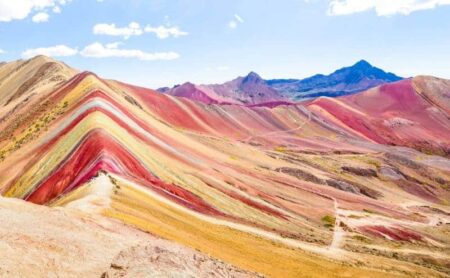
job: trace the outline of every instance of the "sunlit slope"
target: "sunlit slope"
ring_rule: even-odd
[[[50,276],[63,277],[99,277],[103,276],[112,277],[124,276],[139,277],[148,273],[164,277],[178,275],[186,276],[194,274],[201,276],[213,275],[217,277],[258,277],[253,273],[247,272],[183,246],[174,242],[161,239],[114,220],[98,215],[88,214],[73,206],[68,208],[51,208],[32,204],[16,199],[0,197],[0,218],[2,225],[0,227],[1,247],[0,251],[1,277],[46,277]],[[98,184],[108,183],[100,177],[90,182]]]
[[[28,60],[20,60],[4,64],[0,66],[0,91],[2,92],[0,96],[0,106],[16,105],[22,101],[29,101],[36,94],[53,90],[56,87],[69,79],[78,72],[63,63],[44,56],[36,56],[35,58]]]
[[[397,82],[383,85],[358,94],[335,99],[329,98],[320,98],[313,101],[307,106],[320,113],[324,110],[323,116],[331,118],[338,124],[350,129],[362,136],[377,143],[412,147],[427,153],[432,153],[446,156],[450,155],[450,138],[449,103],[448,98],[450,90],[450,83],[446,80],[429,77],[418,77],[411,79],[407,79]]]

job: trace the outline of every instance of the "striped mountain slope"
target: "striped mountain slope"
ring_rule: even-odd
[[[104,80],[89,72],[77,73],[69,68],[70,79],[44,89],[24,100],[19,97],[13,100],[17,108],[0,121],[0,191],[4,196],[23,199],[36,204],[80,210],[87,214],[107,216],[143,231],[184,245],[243,269],[271,277],[367,276],[371,277],[420,275],[440,277],[450,273],[448,247],[450,186],[450,135],[447,96],[449,92],[448,81],[422,77],[381,86],[359,94],[336,99],[322,98],[302,103],[273,107],[247,107],[236,105],[208,105],[111,80]],[[12,95],[1,91],[0,98],[4,115],[12,106],[4,101]]]

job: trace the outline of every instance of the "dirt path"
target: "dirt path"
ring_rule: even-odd
[[[341,226],[341,221],[340,212],[337,200],[333,198],[334,203],[335,215],[335,220],[334,231],[332,241],[329,247],[330,250],[334,250],[335,251],[340,250],[341,242],[343,241],[345,234],[345,232]]]

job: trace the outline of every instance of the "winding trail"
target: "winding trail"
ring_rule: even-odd
[[[341,226],[340,212],[337,200],[335,198],[331,197],[332,198],[334,202],[335,216],[335,220],[334,231],[332,241],[329,247],[330,251],[336,251],[341,250],[341,244],[344,238],[345,234],[345,232]]]
[[[220,219],[200,213],[173,202],[151,191],[147,190],[135,182],[113,174],[108,174],[113,178],[120,181],[122,185],[125,185],[141,193],[166,204],[181,212],[186,213],[203,221],[213,224],[227,227],[232,229],[251,234],[270,240],[278,242],[288,246],[301,249],[305,251],[317,254],[335,258],[338,253],[341,259],[348,259],[354,256],[351,253],[341,249],[337,252],[329,248],[329,246],[323,246],[294,239],[284,237],[276,233],[264,230],[263,229],[223,219]],[[316,193],[322,196],[328,197],[322,194]]]

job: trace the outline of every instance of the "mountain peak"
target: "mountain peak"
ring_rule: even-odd
[[[247,76],[248,77],[262,78],[256,73],[257,72],[252,71],[248,73]]]
[[[298,99],[325,96],[336,96],[352,94],[358,92],[386,83],[398,81],[402,78],[392,73],[383,70],[372,65],[363,59],[350,66],[341,68],[328,75],[316,75],[300,80],[269,80],[268,84],[282,93],[286,92],[294,96],[293,99]]]
[[[190,87],[194,87],[196,85],[192,83],[193,82],[188,81],[184,83],[180,86]]]
[[[251,72],[246,75],[246,76],[242,78],[242,83],[261,83],[265,82],[258,74],[252,71]]]
[[[363,68],[371,68],[373,67],[370,63],[363,59],[359,61],[352,66],[352,67]]]
[[[35,56],[30,58],[24,61],[39,63],[43,64],[48,62],[59,63],[63,63],[51,57],[44,55],[37,55]]]
[[[41,87],[46,88],[50,90],[59,86],[59,84],[68,80],[77,74],[77,70],[71,68],[63,63],[43,55],[39,55],[27,60],[18,60],[9,62],[1,66],[0,74],[3,75],[7,74],[8,79],[3,81],[0,85],[0,90],[2,90],[2,99],[0,100],[0,104],[7,105],[13,102],[19,103],[23,101],[36,90]],[[26,79],[26,83],[22,81]]]

